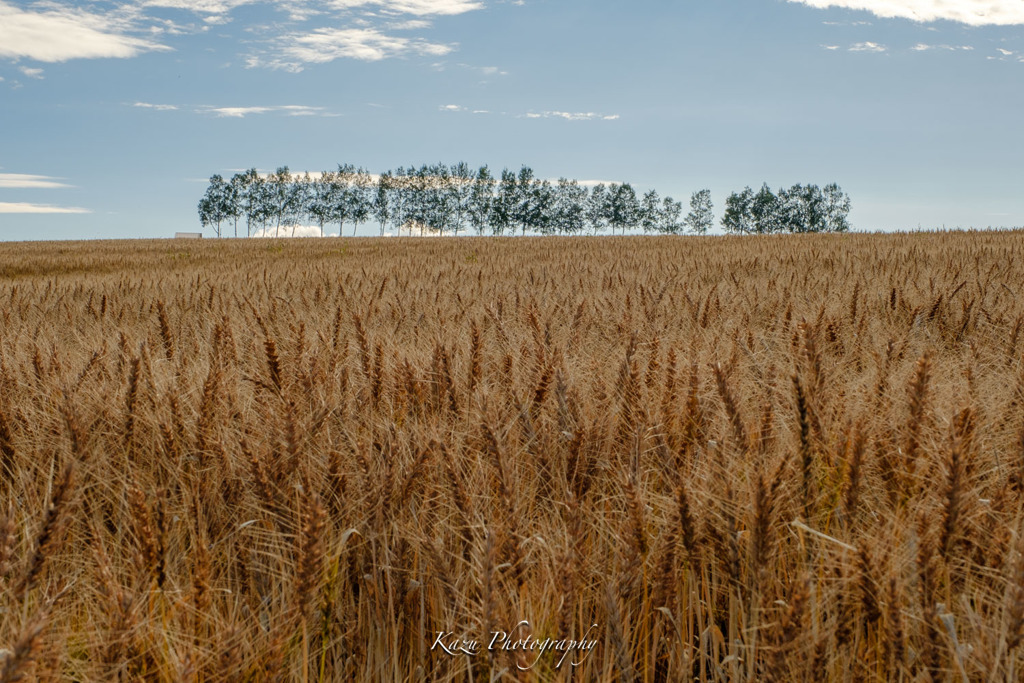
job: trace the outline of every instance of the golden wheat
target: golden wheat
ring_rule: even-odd
[[[1021,233],[968,233],[707,238],[392,239],[6,244],[0,250],[0,676],[3,680],[150,681],[317,680],[499,681],[1017,680],[1024,663],[1024,360],[1020,349],[1024,244]],[[526,639],[552,639],[548,651],[521,647]],[[593,644],[565,653],[567,639]]]

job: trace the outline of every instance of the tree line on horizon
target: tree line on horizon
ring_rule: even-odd
[[[229,178],[214,174],[198,206],[199,220],[220,238],[229,227],[238,238],[240,223],[246,236],[261,234],[287,235],[305,222],[319,227],[321,236],[336,225],[339,237],[350,224],[354,236],[360,225],[375,219],[383,236],[389,227],[455,235],[472,230],[479,235],[527,234],[562,235],[639,230],[649,234],[706,233],[715,223],[710,189],[693,192],[688,215],[682,216],[683,204],[668,196],[661,198],[655,189],[640,195],[629,183],[600,183],[589,189],[575,180],[560,178],[556,181],[537,179],[531,167],[523,166],[517,173],[506,168],[495,178],[486,165],[474,170],[465,161],[453,165],[437,164],[389,170],[378,175],[349,164],[339,164],[336,170],[313,174],[293,174],[286,165],[265,176],[252,167]],[[845,198],[845,211],[849,212],[849,201],[833,183],[821,191],[815,186],[793,186],[800,191],[779,190],[770,230],[755,208],[751,189],[730,195],[722,225],[731,232],[777,232],[777,225],[796,232],[848,229],[844,213],[835,211],[836,197]]]
[[[727,231],[738,233],[768,234],[783,232],[847,232],[850,228],[848,217],[851,206],[850,199],[837,184],[831,183],[822,188],[812,184],[796,184],[788,188],[782,188],[776,193],[765,183],[756,193],[748,186],[740,192],[732,192],[726,200],[722,224]]]

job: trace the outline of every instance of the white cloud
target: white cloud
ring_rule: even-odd
[[[560,118],[571,121],[594,120],[616,120],[620,118],[619,114],[607,115],[590,112],[575,112],[553,111],[540,112],[542,113],[530,112],[525,114],[525,118],[535,119],[542,118]]]
[[[125,34],[128,27],[123,19],[93,13],[77,8],[54,4],[44,11],[24,10],[0,0],[0,57],[27,58],[44,62],[59,62],[81,58],[129,58],[147,51],[170,49],[163,45]]]
[[[279,105],[277,106],[222,107],[204,106],[196,110],[200,113],[212,114],[219,118],[243,118],[250,114],[280,113],[290,116],[333,116],[322,107],[317,107],[301,105]]]
[[[143,0],[142,5],[146,7],[157,7],[190,11],[198,14],[219,15],[224,15],[236,8],[248,4],[252,4],[255,0]]]
[[[38,79],[43,79],[43,68],[32,68],[24,66],[20,66],[19,70],[23,75],[29,78]]]
[[[456,65],[461,68],[477,72],[486,77],[497,76],[504,76],[508,75],[508,72],[496,66],[475,66],[463,63],[460,63]],[[444,64],[438,64],[434,66],[440,70],[444,70]]]
[[[409,54],[432,55],[443,55],[452,51],[452,46],[433,43],[422,40],[387,35],[373,28],[345,29],[322,28],[306,34],[294,34],[283,38],[276,56],[266,60],[257,57],[249,60],[249,66],[262,65],[294,71],[301,71],[304,64],[326,63],[343,58],[372,61]]]
[[[162,104],[156,104],[144,102],[136,102],[132,104],[133,107],[151,109],[158,111],[171,111],[178,110],[178,105]]]
[[[1024,25],[1024,3],[1019,0],[787,0],[791,2],[797,2],[817,8],[826,8],[835,7],[856,10],[864,10],[883,18],[899,18],[922,22],[946,20],[974,26],[993,25]]]
[[[244,5],[258,4],[262,0],[142,0],[142,5],[146,7],[156,7],[182,10],[207,15],[203,20],[208,24],[224,24],[230,21],[229,13],[233,10]],[[322,12],[309,5],[314,4],[307,0],[275,0],[274,5],[279,9],[286,12],[293,21],[304,21]]]
[[[881,53],[887,51],[887,47],[873,42],[868,41],[866,42],[853,43],[849,48],[849,51],[858,52],[866,52]]]
[[[389,23],[388,28],[392,30],[418,30],[430,28],[432,24],[427,20],[415,19],[417,20],[411,20]]]
[[[266,227],[255,231],[252,236],[257,238],[294,237],[320,237],[321,234],[319,226],[301,225],[294,226],[283,226],[279,228]]]
[[[201,112],[210,113],[222,118],[241,118],[251,114],[262,114],[273,110],[273,107],[267,107],[254,106],[250,107],[212,107],[199,109]]]
[[[483,8],[483,3],[476,0],[330,0],[329,6],[339,9],[345,9],[370,5],[380,6],[385,13],[402,13],[420,16],[439,15],[456,15]]]
[[[836,45],[822,45],[821,47],[824,49],[833,51],[838,50],[840,46]]]
[[[58,181],[62,179],[47,176],[26,174],[22,174],[0,173],[0,188],[11,189],[43,188],[47,189],[58,188],[65,188],[71,186]]]
[[[436,43],[404,32],[429,30],[435,17],[457,15],[484,8],[484,0],[123,0],[89,3],[72,0],[36,0],[29,8],[14,0],[0,0],[0,58],[27,58],[45,62],[60,62],[75,58],[132,57],[147,51],[172,49],[159,41],[161,37],[205,32],[212,25],[226,23],[239,16],[234,10],[247,5],[268,5],[287,16],[260,26],[246,25],[245,31],[257,37],[246,60],[248,67],[263,66],[298,72],[307,64],[323,63],[345,58],[372,61],[412,55],[442,56],[452,52],[456,45]],[[181,10],[198,15],[196,22],[186,25],[153,13],[157,9]],[[494,67],[480,69],[486,76],[501,73]],[[38,78],[41,72],[25,73]]]
[[[1008,50],[1001,48],[996,48],[998,52],[999,52],[1004,56],[1010,56],[1016,53],[1013,52],[1015,51]]]
[[[960,45],[962,46],[948,45],[943,44],[941,45],[932,45],[921,43],[919,43],[909,49],[916,51],[942,50],[951,51],[970,51],[974,49],[972,46]]]
[[[534,119],[561,119],[569,121],[594,121],[598,120],[611,121],[620,119],[620,115],[616,114],[609,115],[591,112],[545,111],[541,112],[530,111],[522,114],[511,114],[507,112],[499,112],[503,116],[513,116],[517,118]],[[469,112],[473,114],[492,114],[492,110],[478,109],[469,109],[463,105],[441,105],[438,110],[450,112]]]
[[[72,207],[60,207],[19,202],[0,202],[0,214],[75,214],[92,213],[88,209]]]

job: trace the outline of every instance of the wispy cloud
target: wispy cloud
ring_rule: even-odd
[[[820,0],[787,0],[818,8],[828,8],[833,7],[867,11],[879,17],[908,19],[919,22],[930,22],[946,20],[974,26],[993,25],[1024,25],[1024,3],[1019,0]]]
[[[378,6],[386,13],[402,13],[420,16],[439,15],[456,15],[483,8],[484,3],[476,0],[329,0],[329,6],[339,9],[343,9],[368,6]]]
[[[479,73],[484,77],[503,76],[508,75],[508,72],[496,66],[476,66],[459,62],[458,67]]]
[[[142,6],[187,10],[203,16],[203,22],[209,25],[225,24],[231,21],[230,13],[237,8],[247,5],[262,4],[266,0],[141,0]],[[312,17],[323,13],[323,7],[324,3],[316,0],[274,0],[273,4],[277,9],[287,13],[290,19],[296,21],[304,21]]]
[[[1003,48],[995,48],[998,56],[989,55],[985,57],[988,60],[1005,62],[1003,61],[1020,62],[1024,63],[1024,55],[1016,51]]]
[[[24,174],[0,173],[0,188],[13,189],[44,188],[42,189],[64,188],[71,186],[59,181],[63,179],[48,176]]]
[[[430,28],[432,25],[431,21],[420,19],[415,19],[411,20],[401,21],[388,23],[387,28],[391,30],[420,30]]]
[[[39,79],[43,79],[45,77],[43,76],[44,70],[41,68],[33,68],[25,66],[21,66],[17,69],[27,78]]]
[[[0,58],[31,59],[43,62],[58,62],[82,58],[114,57],[127,58],[151,51],[173,49],[162,42],[179,35],[206,32],[211,25],[224,24],[243,15],[234,11],[246,5],[267,5],[278,11],[277,17],[258,26],[248,25],[243,29],[256,38],[247,41],[249,53],[243,57],[247,66],[276,68],[296,72],[308,65],[343,59],[370,61],[409,56],[443,56],[454,51],[458,45],[435,42],[415,34],[431,28],[435,17],[453,16],[485,8],[484,0],[124,0],[90,3],[73,0],[40,0],[25,8],[12,0],[0,0]],[[160,9],[173,9],[198,15],[193,23],[180,23],[154,12]],[[498,67],[481,67],[480,72],[487,76],[500,74]],[[41,71],[25,72],[28,77],[41,77]]]
[[[913,51],[918,51],[920,52],[934,50],[957,51],[971,51],[975,49],[972,46],[964,45],[948,45],[944,44],[938,45],[934,45],[919,43],[910,48]]]
[[[169,111],[188,110],[198,114],[211,116],[219,118],[243,118],[250,115],[273,114],[296,117],[312,116],[327,117],[335,117],[340,115],[319,106],[301,105],[275,105],[229,106],[203,105],[198,106],[170,104],[157,104],[145,102],[134,102],[129,106],[157,111]]]
[[[277,105],[272,106],[223,107],[207,106],[199,107],[196,111],[200,113],[213,115],[219,118],[243,118],[249,115],[254,115],[270,113],[277,113],[289,116],[336,116],[323,108],[303,105]]]
[[[620,119],[619,114],[603,114],[591,112],[544,111],[540,112],[531,111],[526,113],[512,114],[503,111],[500,115],[511,115],[517,118],[534,119],[562,119],[570,121],[593,121],[598,120],[611,121]],[[468,112],[474,114],[491,114],[491,110],[477,109],[470,109],[461,105],[450,104],[438,106],[440,111],[458,113]]]
[[[852,52],[862,52],[881,53],[886,52],[888,48],[886,46],[873,42],[867,41],[865,42],[859,42],[853,44],[847,49]]]
[[[144,102],[136,102],[132,104],[132,107],[150,109],[158,111],[173,111],[179,109],[178,105],[162,104],[156,104]]]
[[[148,7],[159,7],[186,10],[202,14],[223,14],[247,4],[251,4],[256,0],[143,0],[142,5]]]
[[[171,49],[161,44],[127,34],[132,25],[122,17],[100,14],[62,4],[50,4],[43,10],[26,10],[0,0],[0,56],[16,59],[26,58],[49,63],[85,58],[129,58],[148,51]]]
[[[377,61],[387,58],[412,54],[437,56],[447,54],[453,50],[454,46],[434,43],[419,39],[388,35],[372,28],[341,29],[333,28],[322,28],[309,33],[288,35],[280,39],[277,49],[268,57],[253,56],[248,61],[248,67],[265,66],[300,72],[306,64],[321,64],[344,58],[366,61]]]
[[[61,207],[49,205],[36,204],[20,202],[0,202],[0,214],[80,214],[91,213],[91,210],[77,207]]]
[[[608,115],[591,112],[546,111],[541,113],[531,112],[527,113],[522,117],[530,119],[551,118],[559,118],[571,121],[602,120],[610,121],[620,119],[619,114]]]

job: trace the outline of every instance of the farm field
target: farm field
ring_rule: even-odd
[[[869,681],[1020,680],[1024,669],[1024,340],[1024,236],[1019,232],[742,237],[209,240],[0,244],[0,680],[153,681]]]

